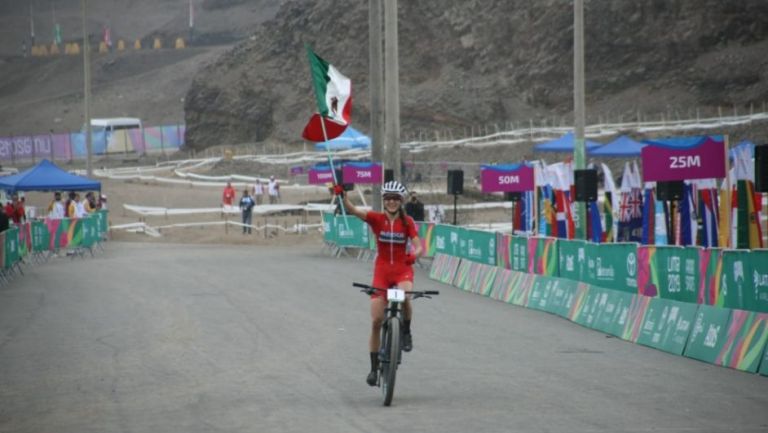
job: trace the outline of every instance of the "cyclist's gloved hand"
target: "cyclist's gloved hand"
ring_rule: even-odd
[[[409,253],[409,254],[406,255],[405,260],[405,264],[408,265],[412,265],[416,262],[416,258],[417,259],[415,255]]]
[[[345,192],[344,189],[343,185],[337,184],[333,186],[333,190],[334,194],[335,195],[343,197]]]

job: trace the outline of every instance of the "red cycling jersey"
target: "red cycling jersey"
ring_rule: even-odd
[[[398,217],[391,221],[385,213],[369,211],[366,215],[365,222],[370,225],[376,239],[377,249],[377,255],[376,264],[404,264],[406,257],[406,248],[408,240],[417,236],[416,226],[414,220],[409,216],[404,217],[408,220],[407,227],[404,227],[402,219]]]

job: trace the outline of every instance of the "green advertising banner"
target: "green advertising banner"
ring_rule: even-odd
[[[475,263],[470,269],[470,274],[465,289],[470,292],[485,296],[489,296],[491,293],[496,275],[499,268],[479,263]]]
[[[649,308],[651,300],[653,298],[641,295],[635,295],[631,302],[624,322],[624,326],[620,337],[625,340],[636,343],[643,325],[645,316]]]
[[[435,248],[434,241],[433,237],[435,224],[429,223],[419,222],[418,225],[418,235],[421,241],[423,249],[422,255],[426,257],[433,257],[435,254]]]
[[[489,265],[496,265],[496,233],[477,230],[464,229],[460,236],[460,250],[462,253],[461,257],[472,261]]]
[[[644,318],[637,343],[678,355],[682,355],[692,327],[698,307],[694,304],[683,302],[657,298],[652,298]]]
[[[322,213],[323,227],[323,238],[325,242],[332,243],[336,243],[335,232],[335,228],[334,215],[331,213]]]
[[[752,274],[752,281],[753,289],[751,295],[746,298],[746,310],[761,312],[768,312],[768,250],[752,250],[750,253],[750,258]]]
[[[760,366],[759,373],[764,376],[768,376],[768,349],[764,349],[763,359]]]
[[[349,215],[345,218],[344,216],[337,216],[334,220],[334,229],[335,241],[337,245],[341,246],[357,248],[369,248],[369,232],[368,225],[363,221],[355,217]]]
[[[97,217],[93,216],[89,216],[81,220],[83,225],[82,245],[85,247],[90,248],[98,241],[97,226]]]
[[[512,235],[500,233],[497,233],[496,244],[496,255],[497,265],[501,268],[507,269],[511,269],[511,261]]]
[[[602,332],[619,337],[622,335],[631,304],[634,297],[632,294],[614,290],[605,290],[599,297],[597,306],[598,314],[593,324],[593,328]]]
[[[732,310],[727,332],[727,339],[724,344],[714,363],[718,365],[749,372],[756,373],[768,339],[768,314],[741,310]]]
[[[547,237],[529,237],[528,240],[528,272],[548,276],[558,276],[558,239]]]
[[[48,229],[44,222],[38,220],[34,220],[31,225],[32,243],[32,252],[41,252],[49,250],[50,236]]]
[[[633,243],[601,244],[594,244],[590,243],[586,245],[587,268],[585,281],[595,286],[619,290],[631,293],[637,293],[637,273],[638,269],[637,250],[637,244]]]
[[[751,266],[752,262],[749,250],[723,250],[723,261],[720,289],[720,294],[723,300],[723,306],[728,308],[737,309],[748,309],[749,299],[753,297],[752,282],[750,276],[752,276],[752,271]]]
[[[566,278],[578,281],[583,281],[586,276],[586,248],[587,242],[580,240],[558,240],[559,271],[559,277]]]
[[[590,289],[590,285],[579,282],[576,289],[573,293],[573,295],[568,304],[569,311],[568,312],[567,318],[571,321],[578,323],[578,320],[583,320],[581,316],[584,311]]]
[[[548,305],[552,313],[564,318],[567,318],[573,298],[578,286],[578,282],[572,280],[560,278],[552,279],[553,287]]]
[[[457,257],[461,257],[459,247],[459,228],[449,225],[437,224],[434,228],[434,235],[435,253],[441,253]]]
[[[513,236],[510,243],[511,253],[511,269],[520,272],[528,272],[528,237]]]
[[[661,298],[693,303],[697,302],[699,282],[699,255],[698,248],[690,247],[656,247],[656,251],[654,256],[655,262],[651,261],[651,276]]]
[[[452,283],[455,287],[465,290],[470,274],[470,269],[476,263],[466,260],[461,260],[461,261],[456,271],[454,279]]]
[[[108,210],[99,210],[91,215],[96,217],[97,234],[100,239],[105,234],[109,230],[108,215]]]
[[[18,246],[19,242],[19,230],[15,227],[11,227],[5,231],[5,240],[4,244],[5,248],[4,255],[4,268],[8,269],[19,261],[19,250]]]
[[[710,363],[714,363],[719,355],[722,351],[726,341],[727,326],[731,315],[731,309],[705,305],[699,305],[698,309],[689,340],[684,353],[684,356]]]
[[[518,306],[526,306],[533,286],[535,282],[536,275],[525,273],[519,273],[519,276],[514,283],[514,287],[511,292],[508,302]]]
[[[551,287],[549,283],[549,277],[537,275],[531,288],[529,297],[525,306],[528,308],[544,311],[548,311],[548,304]]]

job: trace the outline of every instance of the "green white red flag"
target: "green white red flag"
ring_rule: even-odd
[[[351,121],[351,80],[342,74],[332,65],[320,57],[307,46],[307,52],[309,60],[311,74],[318,112],[313,114],[303,131],[302,137],[307,140],[315,142],[323,142],[337,137],[342,134]]]

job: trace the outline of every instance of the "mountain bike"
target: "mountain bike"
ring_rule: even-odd
[[[371,295],[378,291],[386,293],[388,304],[386,308],[385,317],[381,327],[381,335],[379,353],[379,372],[377,385],[382,389],[384,406],[390,406],[393,397],[396,378],[396,372],[402,358],[402,332],[403,311],[400,305],[405,302],[406,298],[416,299],[421,297],[429,298],[433,295],[439,295],[439,291],[413,291],[407,292],[396,287],[388,289],[376,288],[362,283],[353,283],[353,286],[361,288],[361,292]]]

